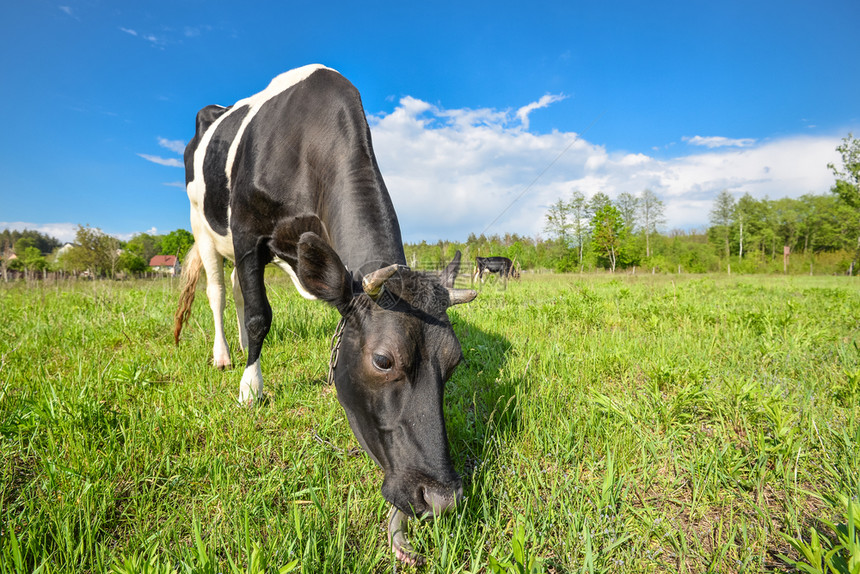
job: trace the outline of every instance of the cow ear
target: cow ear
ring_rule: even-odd
[[[337,308],[342,314],[352,299],[352,281],[350,276],[337,253],[323,240],[313,232],[306,232],[301,235],[297,247],[297,275],[303,287],[311,294],[318,298],[323,300]]]
[[[443,271],[440,276],[440,283],[447,288],[453,288],[460,267],[461,253],[458,249],[453,259]]]

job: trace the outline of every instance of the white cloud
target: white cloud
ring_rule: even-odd
[[[60,5],[62,6],[58,6],[59,10],[61,11],[70,17],[75,19],[76,20],[80,21],[80,19],[74,12],[71,6]]]
[[[145,33],[139,33],[137,30],[123,27],[119,27],[119,30],[134,37],[137,37],[147,41],[151,44],[156,47],[163,48],[167,41],[153,34]]]
[[[539,135],[509,124],[509,114],[495,110],[446,110],[408,96],[390,113],[370,117],[374,145],[381,171],[394,201],[405,240],[465,239],[468,234],[513,232],[529,235],[541,234],[546,206],[578,189],[589,196],[601,190],[613,199],[623,192],[638,194],[647,187],[661,197],[666,205],[667,229],[706,227],[712,200],[722,188],[739,195],[747,192],[757,198],[797,197],[807,193],[826,193],[833,181],[826,163],[838,160],[835,150],[840,136],[795,136],[756,144],[753,139],[730,140],[735,147],[723,150],[712,146],[705,151],[662,160],[643,154],[618,153],[582,139],[575,133],[557,132]],[[487,228],[509,205],[508,211],[492,226]]]
[[[733,139],[719,136],[703,137],[698,135],[691,137],[683,137],[682,139],[691,145],[706,147],[710,149],[724,147],[749,147],[755,144],[757,140],[749,138]]]
[[[165,158],[158,156],[148,154],[138,153],[137,155],[148,161],[161,165],[172,167],[184,167],[184,162],[176,158]],[[158,145],[181,156],[184,152],[185,146],[185,142],[181,140],[170,140],[166,138],[157,137]],[[164,185],[178,185],[174,183],[167,183]]]
[[[146,154],[138,153],[137,155],[148,161],[161,165],[173,167],[183,167],[184,165],[182,161],[178,159],[174,158],[163,158],[163,157]]]
[[[518,109],[515,116],[521,121],[524,130],[529,130],[529,115],[533,110],[544,108],[551,104],[565,99],[567,96],[547,94],[543,96],[536,102],[531,103]]]
[[[392,112],[369,116],[376,156],[397,211],[405,241],[465,240],[469,233],[541,235],[547,206],[577,189],[589,196],[601,191],[613,198],[624,192],[638,194],[647,187],[656,193],[666,204],[666,229],[705,228],[714,197],[724,188],[737,196],[748,193],[757,198],[798,197],[807,193],[826,193],[834,181],[827,162],[840,162],[835,147],[841,143],[841,134],[818,136],[800,135],[724,148],[708,147],[666,159],[664,148],[660,157],[616,151],[588,141],[573,132],[531,133],[514,120],[510,111],[491,109],[445,109],[411,97],[403,97]],[[64,239],[74,238],[76,224],[19,224]],[[139,153],[142,158],[165,166],[182,167],[182,160]],[[158,145],[180,155],[182,142],[158,137]],[[180,182],[169,182],[164,185],[184,187]]]
[[[158,144],[162,147],[169,150],[181,155],[183,154],[185,149],[186,143],[181,140],[169,140],[160,136],[158,139]]]

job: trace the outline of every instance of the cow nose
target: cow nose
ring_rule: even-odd
[[[424,513],[425,517],[430,516],[434,517],[446,513],[454,508],[463,498],[462,491],[463,493],[462,485],[458,484],[455,488],[423,488],[423,497],[429,509]]]

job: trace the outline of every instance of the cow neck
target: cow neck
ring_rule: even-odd
[[[389,225],[382,224],[368,226],[355,219],[355,213],[342,213],[342,211],[332,210],[321,217],[325,226],[328,242],[338,254],[342,262],[355,276],[356,272],[365,273],[392,264],[406,265],[406,259],[396,215],[391,211],[388,218],[393,222]],[[385,205],[376,205],[375,209],[384,214],[389,211]],[[356,278],[360,281],[360,276]]]

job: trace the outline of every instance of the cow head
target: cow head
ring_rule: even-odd
[[[334,376],[339,401],[345,410],[351,428],[362,447],[385,472],[382,488],[383,497],[405,513],[419,517],[438,514],[452,508],[462,496],[461,481],[451,462],[443,413],[444,385],[462,358],[461,348],[447,315],[449,305],[470,301],[477,294],[473,291],[447,289],[437,277],[392,266],[364,275],[363,288],[356,285],[335,251],[314,233],[305,233],[300,238],[297,251],[297,276],[310,293],[336,307],[344,318],[344,324]]]

